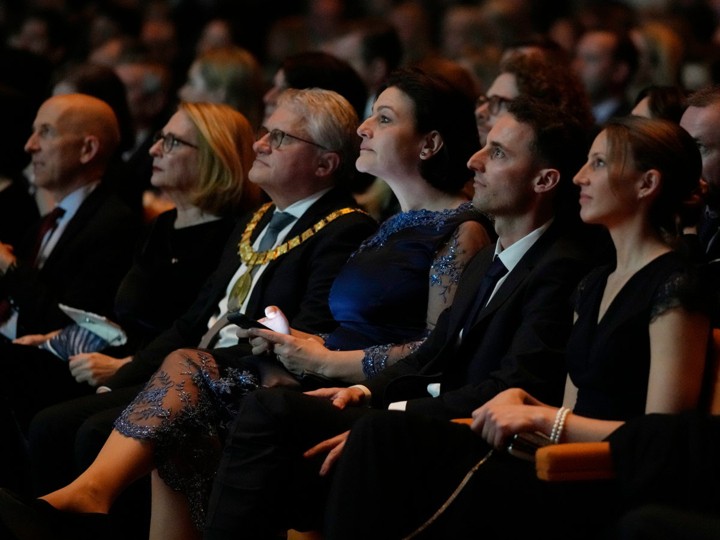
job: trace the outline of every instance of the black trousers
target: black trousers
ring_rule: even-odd
[[[443,420],[401,413],[385,412],[361,419],[353,427],[332,482],[325,514],[325,540],[332,540],[398,540],[416,532],[416,539],[524,539],[543,536],[562,539],[594,539],[614,515],[611,484],[605,483],[546,483],[537,479],[534,464],[509,455],[502,450],[493,450],[476,434],[467,427]]]
[[[303,457],[303,452],[318,443],[350,429],[357,419],[377,411],[367,408],[349,408],[341,411],[326,400],[308,396],[299,391],[278,388],[258,390],[245,396],[240,410],[229,431],[209,502],[205,538],[214,540],[235,538],[256,539],[276,538],[279,533],[288,529],[309,530],[321,527],[329,479],[318,476],[318,472],[323,459],[308,459]]]
[[[27,447],[28,428],[34,415],[45,407],[73,398],[94,393],[94,388],[84,383],[77,383],[70,373],[67,363],[48,352],[35,347],[16,345],[6,341],[0,343],[0,367],[2,374],[0,378],[0,431],[8,444],[0,444],[0,483],[22,493],[30,493]]]

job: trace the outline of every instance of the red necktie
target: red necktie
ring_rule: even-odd
[[[65,214],[64,208],[56,207],[42,218],[37,234],[33,250],[29,255],[28,261],[36,266],[38,256],[44,240],[45,236],[56,227],[58,220]],[[12,307],[11,302],[7,299],[0,299],[0,324],[5,323],[10,317],[12,313]]]
[[[59,219],[64,215],[65,211],[62,207],[56,207],[42,218],[39,229],[37,233],[34,249],[29,260],[33,265],[37,265],[37,260],[45,237],[50,231],[54,230]]]

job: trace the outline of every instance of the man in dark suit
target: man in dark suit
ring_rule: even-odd
[[[254,146],[257,156],[248,177],[266,192],[273,202],[241,221],[230,237],[218,268],[208,279],[194,304],[170,328],[130,358],[115,359],[96,353],[88,356],[94,363],[83,376],[92,381],[103,372],[113,370],[112,375],[97,382],[111,391],[57,404],[44,410],[33,420],[30,430],[30,447],[36,492],[43,493],[63,485],[75,476],[74,464],[82,470],[92,461],[109,434],[114,420],[171,352],[184,347],[196,347],[214,325],[217,329],[217,339],[205,344],[216,355],[225,354],[237,357],[250,353],[250,347],[237,341],[236,326],[223,321],[239,279],[251,269],[252,281],[246,297],[235,301],[248,316],[256,319],[264,317],[264,308],[269,305],[279,306],[297,328],[314,333],[331,331],[336,325],[328,306],[329,290],[336,274],[360,243],[374,232],[377,223],[358,209],[353,198],[343,186],[347,175],[352,173],[359,144],[354,113],[348,113],[349,104],[328,91],[314,91],[290,101],[283,101],[266,125],[272,131],[259,138]],[[238,250],[259,252],[273,214],[282,211],[292,216],[279,232],[270,253],[278,247],[277,256],[253,269],[252,261],[241,257]]]
[[[499,118],[489,135],[487,145],[470,159],[469,165],[475,172],[473,205],[494,217],[499,243],[479,253],[464,272],[453,306],[444,312],[429,339],[413,354],[389,368],[376,378],[349,388],[327,388],[304,394],[276,389],[260,390],[247,396],[230,431],[210,500],[205,539],[222,539],[234,537],[271,538],[280,530],[315,528],[321,523],[325,484],[322,478],[341,451],[348,430],[357,419],[380,408],[402,409],[409,413],[444,417],[469,416],[473,409],[506,388],[520,386],[551,403],[560,403],[565,376],[563,351],[572,323],[571,292],[589,267],[590,258],[571,236],[578,228],[579,219],[565,218],[556,207],[560,194],[584,158],[583,136],[576,123],[557,109],[521,97],[510,105],[508,114]],[[487,286],[490,297],[479,292],[496,257],[509,270],[497,283]],[[325,452],[329,451],[319,477],[318,470]],[[429,397],[429,389],[439,397]]]
[[[109,161],[118,144],[119,131],[113,111],[106,103],[86,95],[72,94],[53,97],[45,101],[37,112],[32,133],[24,147],[31,156],[36,186],[45,188],[56,204],[55,214],[61,217],[39,238],[42,221],[37,221],[16,246],[0,243],[0,298],[10,303],[0,317],[0,333],[10,339],[30,333],[46,333],[72,322],[58,307],[58,302],[104,315],[111,312],[116,288],[130,264],[139,227],[126,206],[108,193],[101,180],[106,174]]]
[[[59,303],[105,315],[110,315],[117,286],[130,265],[140,223],[125,204],[111,194],[104,182],[108,165],[119,143],[119,129],[113,110],[101,100],[81,93],[49,98],[38,109],[31,134],[24,147],[31,156],[35,183],[46,190],[57,206],[49,215],[55,217],[53,223],[46,217],[36,222],[15,246],[0,243],[0,355],[3,361],[3,381],[0,386],[3,403],[14,403],[0,409],[0,419],[6,439],[3,452],[13,448],[14,423],[30,420],[24,415],[26,399],[30,402],[33,395],[52,396],[58,384],[58,378],[71,378],[67,365],[45,351],[10,343],[13,338],[29,334],[43,334],[64,327],[73,321],[58,308]],[[19,469],[14,460],[7,468],[14,473]],[[21,401],[15,401],[12,396],[21,396]]]

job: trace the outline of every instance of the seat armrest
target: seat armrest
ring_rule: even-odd
[[[535,458],[537,478],[548,481],[577,481],[611,479],[615,477],[610,451],[609,442],[583,442],[581,443],[568,443],[546,446],[538,449]]]

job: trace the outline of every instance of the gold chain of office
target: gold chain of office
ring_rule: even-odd
[[[272,205],[272,203],[266,203],[255,213],[246,227],[241,238],[238,251],[241,261],[249,267],[266,264],[285,254],[301,244],[313,236],[322,229],[337,218],[350,213],[357,212],[366,213],[358,208],[351,208],[347,207],[334,211],[303,232],[286,241],[272,249],[262,252],[256,252],[252,247],[250,239],[258,223],[267,211]]]

